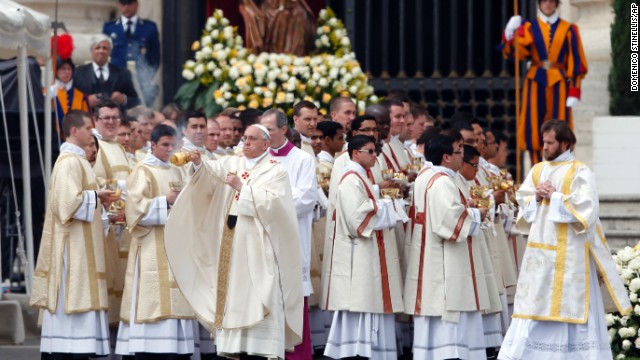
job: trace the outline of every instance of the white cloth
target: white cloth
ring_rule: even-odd
[[[100,73],[101,73],[103,78],[105,81],[109,79],[109,73],[110,75],[108,63],[102,66],[98,66],[94,61],[92,64],[94,72],[97,78],[100,78]],[[101,71],[98,70],[101,69]]]
[[[521,21],[521,16],[517,15],[511,17],[508,22],[504,32],[505,38],[509,41],[513,39],[515,31],[520,27],[522,20]]]
[[[203,154],[206,154],[207,150],[204,146],[198,146],[192,143],[187,137],[183,137],[182,140],[182,148],[180,148],[184,151],[191,151],[196,150]]]
[[[123,29],[126,34],[127,29],[127,25],[128,21],[131,21],[131,34],[135,33],[136,28],[139,17],[138,15],[135,15],[130,18],[128,18],[123,15],[121,15],[121,21],[123,28]]]
[[[573,107],[579,103],[581,101],[577,97],[569,96],[566,101],[566,107]]]
[[[502,309],[500,313],[502,332],[502,336],[506,335],[507,330],[510,326],[512,318],[511,317],[512,314],[509,313],[508,306],[508,300],[507,293],[505,292],[499,295],[502,307]]]
[[[261,356],[265,357],[269,354],[281,354],[278,356],[284,358],[285,350],[283,341],[274,341],[274,339],[279,339],[284,337],[285,327],[284,311],[273,311],[266,316],[262,321],[249,328],[229,330],[222,329],[216,332],[216,342],[217,352],[219,356],[229,356],[243,352],[246,352],[248,355]],[[281,308],[283,307],[282,292],[280,287],[276,287],[272,293],[272,303]]]
[[[333,164],[335,159],[329,152],[322,150],[319,154],[318,152],[317,158],[319,162],[324,162],[328,163]]]
[[[66,289],[67,259],[66,244],[65,246],[61,284],[58,293],[58,304],[55,315],[47,310],[43,310],[40,352],[45,353],[77,353],[105,355],[110,354],[109,343],[109,324],[106,311],[91,311],[74,314],[65,314],[64,309]]]
[[[83,191],[83,202],[74,214],[73,217],[75,219],[86,222],[92,222],[94,217],[97,206],[97,195],[96,191],[86,190],[88,191]]]
[[[493,313],[491,314],[486,314],[482,315],[482,319],[484,332],[485,344],[487,348],[494,347],[500,347],[503,341],[503,330],[501,319],[501,313]]]
[[[278,160],[288,173],[298,220],[298,229],[301,248],[301,252],[303,283],[303,293],[305,297],[310,295],[313,291],[311,281],[310,269],[311,255],[311,243],[312,233],[313,213],[317,200],[317,189],[316,166],[314,158],[305,152],[297,148],[293,148],[286,156],[277,156],[273,158]]]
[[[459,358],[467,360],[486,359],[486,347],[482,317],[481,312],[460,312],[459,322],[455,323],[442,320],[440,317],[424,316],[414,316],[414,332],[413,355],[413,359],[430,360],[453,359]]]
[[[548,321],[539,321],[526,319],[514,318],[508,331],[497,359],[513,360],[528,359],[563,360],[568,359],[601,360],[612,359],[612,356],[605,317],[605,311],[594,260],[590,260],[590,295],[588,321],[584,324],[577,324]]]
[[[542,21],[543,20],[546,23],[553,24],[559,20],[559,15],[557,9],[554,13],[549,16],[546,16],[545,14],[540,11],[538,14],[538,15]]]
[[[381,359],[386,360],[397,360],[395,317],[393,314],[383,314],[361,313],[342,311],[335,311],[328,340],[325,348],[324,355],[332,358],[339,359],[345,357],[360,356],[369,358],[375,360]]]
[[[130,355],[141,352],[150,353],[190,354],[194,353],[194,324],[197,320],[181,319],[165,319],[157,322],[139,323],[132,322],[129,324],[120,321],[118,332],[115,354]],[[138,264],[139,258],[136,258],[133,283],[132,295],[132,299],[137,299],[138,285],[139,276],[138,271],[139,267]],[[130,319],[136,319],[136,301],[131,301]]]

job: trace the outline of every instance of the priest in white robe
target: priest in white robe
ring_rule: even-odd
[[[186,111],[181,116],[181,121],[179,125],[182,129],[184,135],[181,141],[182,142],[181,151],[188,152],[195,150],[199,151],[203,155],[203,159],[206,160],[212,159],[212,154],[206,147],[207,135],[207,119],[203,113],[196,111]]]
[[[455,179],[463,158],[462,142],[446,135],[438,135],[427,144],[425,153],[434,166],[417,177],[413,195],[415,208],[410,252],[404,290],[404,301],[405,311],[414,317],[413,359],[486,359],[484,332],[481,313],[490,306],[483,270],[477,261],[479,250],[472,239],[479,234],[480,225],[486,215],[486,209],[468,208],[465,203],[465,198],[456,184]]]
[[[197,325],[193,311],[178,288],[169,266],[164,246],[164,227],[170,206],[175,202],[178,192],[172,185],[183,180],[180,170],[168,162],[177,140],[177,131],[166,125],[158,125],[151,132],[151,151],[143,161],[138,164],[128,179],[128,198],[126,204],[128,227],[132,237],[124,288],[116,348],[116,354],[159,359],[189,359],[194,352],[194,330]]]
[[[105,241],[101,217],[102,203],[119,200],[113,191],[99,190],[94,173],[86,159],[83,148],[93,141],[91,116],[81,110],[72,110],[65,116],[62,125],[66,140],[60,148],[60,154],[54,166],[49,187],[50,196],[46,213],[44,229],[33,280],[30,305],[42,309],[42,330],[40,351],[43,359],[59,359],[64,358],[87,359],[91,356],[103,356],[110,354],[108,321],[107,314],[108,306],[106,274]]]
[[[117,186],[121,189],[122,199],[126,201],[126,180],[131,171],[132,163],[124,148],[117,140],[117,133],[121,118],[120,107],[115,102],[108,100],[97,104],[94,110],[94,134],[98,139],[98,151],[95,163],[93,167],[98,185],[101,189],[105,187],[107,180],[117,180]],[[106,244],[107,276],[107,282],[109,297],[109,321],[114,333],[119,322],[119,316],[124,284],[124,274],[126,270],[130,238],[128,232],[124,230],[124,226],[115,223],[109,225]],[[118,217],[111,220],[125,221],[123,209]]]
[[[348,147],[350,162],[346,165],[337,189],[331,256],[324,259],[329,265],[324,282],[323,300],[328,310],[335,311],[324,354],[335,359],[358,356],[374,359],[397,359],[395,320],[394,314],[403,311],[402,294],[402,279],[398,253],[393,230],[399,220],[392,199],[381,199],[368,178],[366,171],[376,163],[375,141],[373,137],[359,135],[350,140]]]
[[[295,349],[294,354],[287,354],[287,358],[291,360],[298,359],[308,359],[311,354],[312,349],[308,313],[308,297],[313,291],[310,272],[311,262],[311,247],[313,212],[317,202],[318,192],[315,157],[296,147],[285,136],[288,126],[288,120],[285,114],[277,109],[266,110],[260,120],[261,125],[267,128],[270,134],[271,156],[278,161],[287,172],[291,187],[298,226],[298,238],[300,243],[302,266],[301,276],[303,287],[303,293],[305,297],[304,316],[303,343]],[[308,107],[300,106],[300,114],[306,114]],[[312,117],[313,126],[315,129],[315,118]]]
[[[300,135],[301,140],[301,144],[300,148],[315,159],[316,155],[313,149],[312,142],[312,137],[316,129],[319,115],[317,106],[312,102],[303,100],[297,103],[296,103],[293,109],[293,115],[294,129],[297,130]]]
[[[535,359],[540,358],[548,360],[570,359],[612,359],[604,307],[598,279],[600,275],[620,313],[627,314],[632,310],[627,292],[617,272],[612,258],[597,226],[598,222],[599,203],[593,173],[587,166],[576,160],[572,151],[577,139],[566,121],[549,120],[541,127],[544,161],[532,168],[516,195],[520,208],[516,226],[524,233],[528,233],[528,240],[518,281],[515,298],[513,318],[498,357],[500,359]]]
[[[294,346],[302,342],[303,314],[303,288],[301,276],[300,248],[295,209],[287,172],[269,153],[269,131],[261,125],[251,125],[244,132],[243,157],[228,156],[216,161],[201,161],[197,152],[192,153],[195,173],[181,192],[173,207],[165,226],[166,252],[178,286],[203,325],[215,335],[218,354],[229,358],[248,355],[284,359],[286,350],[293,350]]]
[[[503,340],[503,336],[501,316],[502,304],[497,280],[493,270],[493,262],[487,242],[483,232],[479,232],[477,236],[473,238],[473,245],[479,247],[480,257],[474,257],[474,262],[479,263],[484,267],[484,279],[487,285],[487,291],[490,302],[489,308],[484,310],[482,319],[486,346],[488,355],[495,355],[497,350],[501,345]],[[469,204],[475,203],[470,194],[471,186],[479,170],[480,154],[475,147],[465,144],[463,147],[463,163],[456,177],[456,182],[463,194]]]

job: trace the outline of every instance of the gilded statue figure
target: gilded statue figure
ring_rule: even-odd
[[[245,36],[246,46],[254,53],[266,52],[279,53],[285,53],[300,56],[308,55],[313,48],[316,25],[315,17],[306,0],[239,0],[239,9],[243,17],[245,25]]]

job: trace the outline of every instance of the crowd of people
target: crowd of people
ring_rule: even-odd
[[[314,103],[303,100],[296,105],[291,123],[282,110],[226,109],[210,119],[200,112],[173,109],[166,115],[138,106],[122,113],[119,104],[108,99],[95,104],[93,115],[77,109],[66,114],[61,125],[66,137],[53,172],[45,228],[34,279],[32,304],[44,308],[41,351],[45,359],[67,358],[64,354],[105,355],[112,353],[136,359],[241,358],[310,359],[319,354],[333,358],[414,359],[477,359],[494,358],[515,359],[554,354],[558,360],[572,354],[597,354],[595,358],[611,357],[598,278],[605,282],[620,311],[628,311],[628,299],[598,226],[597,197],[591,171],[572,156],[575,138],[566,121],[550,120],[542,128],[545,161],[535,166],[517,193],[505,168],[507,138],[467,113],[459,112],[444,124],[436,124],[426,111],[398,90],[359,117],[350,98],[334,98],[328,118],[321,117]]]
[[[105,33],[92,41],[92,63],[76,68],[69,61],[60,63],[56,88],[60,131],[64,139],[51,179],[49,201],[30,303],[42,309],[42,359],[72,359],[119,355],[124,359],[311,358],[434,359],[568,359],[611,359],[601,283],[621,313],[631,311],[628,296],[614,266],[598,218],[598,199],[592,172],[572,154],[576,139],[568,122],[545,113],[539,131],[543,161],[534,166],[518,190],[506,167],[508,137],[465,111],[440,124],[402,91],[393,91],[358,117],[354,102],[348,97],[335,97],[325,118],[313,102],[301,101],[294,105],[292,120],[277,108],[265,110],[228,108],[209,118],[195,110],[180,111],[174,104],[154,112],[133,90],[130,73],[116,59],[134,60],[153,70],[157,61],[131,56],[156,52],[148,34],[144,51],[119,42],[154,28],[136,18],[137,1],[120,0],[123,17],[105,25]],[[505,41],[511,41],[521,27],[518,19],[506,28]],[[552,2],[557,8],[557,1],[541,0],[542,11]],[[575,104],[571,90],[565,108]],[[527,80],[531,89],[539,78]]]

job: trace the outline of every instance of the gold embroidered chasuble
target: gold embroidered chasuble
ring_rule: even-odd
[[[130,316],[131,302],[135,301],[135,323],[154,322],[165,319],[191,319],[195,317],[193,311],[180,291],[176,283],[168,262],[164,244],[164,224],[150,226],[140,225],[140,220],[147,214],[154,198],[168,194],[170,190],[169,182],[174,181],[180,181],[182,177],[178,168],[172,165],[168,167],[155,166],[141,162],[134,170],[128,179],[128,190],[126,206],[126,216],[129,230],[131,234],[131,242],[126,273],[120,318],[125,322],[131,321]],[[136,259],[138,268],[138,284],[137,298],[132,300]]]
[[[303,298],[301,272],[300,245],[298,239],[297,220],[290,184],[286,170],[267,153],[250,169],[245,169],[245,157],[227,156],[217,161],[204,161],[201,168],[197,170],[181,193],[169,216],[165,229],[166,248],[169,261],[179,287],[192,307],[201,323],[213,334],[218,329],[233,330],[248,329],[249,335],[252,327],[274,312],[284,312],[285,324],[285,349],[291,349],[301,341],[303,318]],[[223,183],[228,172],[235,172],[244,184],[240,193]],[[272,294],[275,290],[283,293],[284,309],[274,306]],[[237,216],[234,229],[229,228],[230,215]]]
[[[599,202],[593,174],[587,166],[575,160],[560,162],[542,162],[535,165],[528,175],[516,195],[520,208],[516,225],[523,234],[528,234],[528,241],[522,262],[515,298],[513,317],[537,320],[573,323],[585,323],[588,319],[590,291],[600,291],[590,288],[590,261],[594,260],[611,297],[621,313],[625,314],[631,311],[631,306],[627,292],[617,272],[603,234],[598,225]],[[569,213],[563,216],[573,217],[571,221],[558,221],[550,218],[551,211],[550,202],[546,199],[538,203],[533,222],[527,222],[524,216],[528,205],[535,200],[535,188],[547,180],[551,182],[557,193],[561,194],[561,202]]]
[[[65,314],[71,314],[99,310],[107,310],[108,306],[104,244],[104,235],[101,218],[101,205],[99,201],[92,221],[86,222],[74,219],[74,215],[83,202],[83,191],[98,189],[93,171],[84,157],[70,153],[62,153],[58,158],[53,169],[49,191],[50,196],[47,208],[39,254],[34,275],[30,305],[49,310],[55,314],[57,306],[64,306]],[[67,263],[65,304],[56,304],[61,283],[65,251],[66,251]]]
[[[430,168],[417,177],[414,187],[414,201],[415,211],[412,224],[413,228],[404,291],[404,300],[405,312],[412,315],[427,316],[441,316],[451,321],[457,321],[459,311],[482,311],[491,308],[486,288],[482,289],[477,286],[481,283],[477,278],[483,270],[476,272],[474,257],[479,257],[473,246],[473,240],[468,241],[472,227],[472,216],[463,202],[463,197],[453,178],[444,172]]]
[[[109,299],[109,321],[112,326],[118,323],[124,285],[124,278],[127,265],[128,252],[130,244],[130,234],[126,231],[120,231],[118,237],[116,229],[116,225],[110,225],[106,240],[104,244],[107,264],[107,283]],[[116,140],[107,140],[99,139],[98,144],[99,148],[95,163],[93,167],[99,187],[104,189],[107,179],[113,179],[126,183],[127,178],[131,171],[132,164],[123,147]]]
[[[335,221],[333,223],[331,245],[331,256],[325,257],[325,271],[322,277],[323,294],[321,305],[324,310],[390,314],[403,311],[402,294],[402,277],[398,252],[393,229],[373,230],[378,218],[377,195],[373,191],[371,181],[354,171],[347,171],[338,186],[336,197]]]

